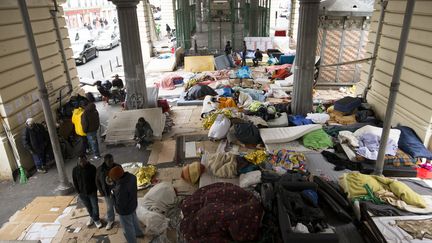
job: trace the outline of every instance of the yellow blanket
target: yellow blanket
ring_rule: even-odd
[[[396,180],[384,177],[385,176],[366,175],[356,172],[346,173],[341,176],[339,180],[339,183],[345,192],[348,193],[348,198],[351,199],[361,196],[367,195],[367,192],[364,186],[366,184],[371,188],[374,193],[378,191],[386,190],[393,192],[395,196],[406,202],[407,204],[423,208],[427,206],[423,198],[415,192],[405,184]]]

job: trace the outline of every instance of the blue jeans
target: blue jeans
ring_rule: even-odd
[[[95,156],[100,156],[99,148],[98,143],[97,135],[97,131],[93,131],[95,132],[88,132],[87,134],[87,138],[89,145],[93,152]]]
[[[33,153],[32,156],[35,163],[37,169],[42,169],[45,165],[46,167],[46,157],[47,157],[45,153]]]
[[[140,237],[145,235],[141,228],[135,210],[132,214],[126,215],[119,215],[120,221],[121,227],[122,225],[124,235],[128,243],[136,243],[136,237]]]
[[[226,57],[231,68],[235,67],[234,66],[234,63],[231,55],[226,55]]]
[[[88,194],[79,194],[79,197],[81,201],[82,201],[88,212],[93,221],[98,221],[100,220],[99,215],[98,201],[96,191],[95,193],[87,195]]]
[[[107,208],[107,220],[113,222],[115,218],[114,207],[114,198],[109,196],[105,196],[105,201]]]

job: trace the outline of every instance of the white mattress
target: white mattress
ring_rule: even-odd
[[[145,70],[145,71],[149,73],[154,72],[169,72],[174,71],[176,64],[176,60],[174,56],[166,59],[159,59],[155,58],[150,61]]]
[[[277,128],[266,128],[260,129],[260,134],[262,139],[265,144],[270,143],[286,143],[292,141],[293,141],[302,137],[306,134],[308,133],[322,128],[322,125],[318,124],[312,124],[310,125],[306,125],[289,127]]]
[[[288,127],[289,123],[288,122],[288,118],[287,113],[281,113],[281,116],[277,118],[270,120],[267,121],[267,124],[269,128],[282,127]]]
[[[408,242],[413,243],[419,243],[432,242],[426,238],[423,240],[415,239],[405,231],[399,227],[395,225],[395,220],[413,220],[430,219],[432,215],[427,215],[425,216],[405,216],[383,217],[373,217],[372,219],[376,226],[384,237],[387,242],[390,243]]]

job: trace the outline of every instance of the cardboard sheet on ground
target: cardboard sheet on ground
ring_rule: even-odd
[[[152,144],[152,148],[151,153],[148,160],[148,164],[157,164],[170,162],[174,161],[175,152],[176,148],[176,140],[165,140],[163,141],[156,141]]]
[[[210,71],[214,71],[214,63],[215,61],[213,56],[188,56],[184,58],[184,71],[191,72],[199,72]]]
[[[290,127],[276,128],[267,128],[259,129],[260,133],[262,139],[265,144],[270,143],[285,143],[290,142],[302,137],[303,136],[310,132],[320,129],[322,126],[318,124],[314,124],[310,125],[306,125]]]
[[[181,175],[182,169],[181,167],[171,167],[169,168],[164,168],[158,169],[158,171],[156,177],[158,179],[162,181],[166,181],[171,182],[174,180],[178,180],[181,179]]]
[[[155,139],[161,138],[162,134],[165,124],[166,117],[162,113],[162,108],[151,108],[149,109],[144,109],[123,111],[114,113],[109,120],[106,134],[105,143],[110,145],[117,144],[133,144],[135,143],[133,139],[135,131],[135,126],[137,122],[140,117],[144,117],[149,124],[152,128]]]
[[[3,226],[0,230],[0,240],[17,240],[21,235],[31,224],[31,222],[27,222],[13,223],[10,222],[3,225]]]

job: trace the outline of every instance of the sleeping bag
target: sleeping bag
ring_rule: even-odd
[[[193,87],[188,90],[185,96],[185,100],[200,100],[204,99],[204,97],[208,95],[215,96],[217,95],[216,91],[214,90],[210,87],[206,85],[194,85]]]

